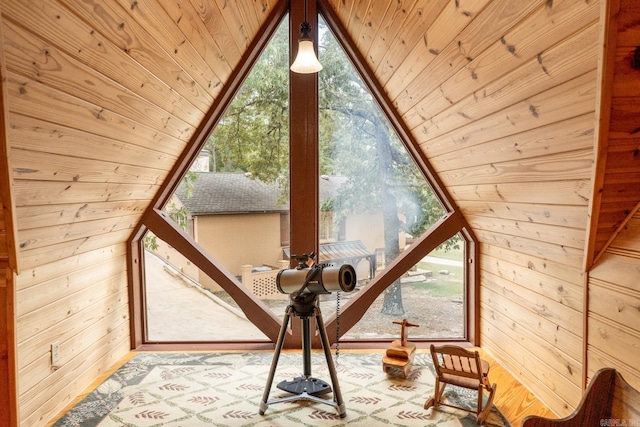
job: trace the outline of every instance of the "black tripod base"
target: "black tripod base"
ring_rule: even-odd
[[[278,384],[277,387],[282,390],[294,394],[299,395],[304,393],[315,396],[323,395],[332,391],[331,386],[327,383],[318,379],[310,377],[307,378],[303,377],[297,377],[291,381],[283,381]]]

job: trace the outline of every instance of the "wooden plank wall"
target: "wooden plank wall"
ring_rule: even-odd
[[[634,0],[609,0],[605,11],[610,15],[608,37],[606,41],[607,51],[606,66],[607,72],[602,102],[608,108],[600,115],[609,119],[601,134],[600,161],[601,165],[596,189],[601,199],[595,207],[594,214],[598,219],[592,232],[595,237],[593,245],[596,257],[608,243],[640,199],[640,177],[638,143],[640,141],[638,116],[640,112],[640,3]]]
[[[15,330],[15,281],[17,266],[15,212],[11,196],[11,182],[10,165],[8,149],[8,115],[6,110],[7,100],[5,77],[7,72],[3,52],[3,37],[2,24],[0,21],[0,418],[6,425],[16,425],[18,417]],[[0,14],[2,8],[0,4]]]
[[[638,281],[638,272],[640,268],[640,212],[636,212],[625,225],[616,238],[608,247],[589,274],[588,309],[588,335],[587,362],[589,378],[601,367],[614,367],[620,372],[627,382],[635,388],[640,390],[640,365],[638,359],[638,349],[640,345],[640,285]]]
[[[130,349],[126,259],[126,241],[189,140],[244,51],[268,15],[273,2],[235,2],[229,7],[223,0],[206,2],[149,0],[142,2],[117,1],[91,2],[79,0],[7,0],[2,2],[2,22],[7,79],[10,152],[21,266],[16,285],[16,307],[20,425],[43,425],[101,373]],[[60,344],[60,360],[52,365],[50,348],[55,341]]]
[[[613,79],[610,86],[611,123],[608,128],[604,173],[602,179],[602,199],[597,244],[605,249],[589,273],[588,304],[588,334],[587,363],[589,376],[602,367],[608,366],[615,367],[633,387],[640,390],[640,360],[637,355],[640,344],[640,285],[637,277],[640,266],[640,185],[640,135],[639,131],[640,124],[640,4],[633,0],[611,1],[613,45],[615,50],[612,54]],[[617,228],[617,232],[613,237],[605,231]]]
[[[406,121],[419,144],[481,242],[481,345],[558,414],[568,415],[579,400],[582,392],[584,287],[583,260],[594,155],[594,132],[598,59],[599,3],[579,0],[483,0],[392,2],[330,1]]]

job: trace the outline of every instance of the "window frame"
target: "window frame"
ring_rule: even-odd
[[[274,348],[282,320],[276,317],[260,300],[245,289],[207,254],[202,252],[190,236],[176,226],[162,210],[204,145],[211,130],[215,127],[282,20],[289,13],[290,41],[290,62],[296,53],[299,26],[305,15],[303,2],[279,2],[245,53],[163,185],[128,242],[128,269],[130,312],[131,348],[141,350],[182,350],[231,348],[252,349]],[[251,320],[272,341],[250,342],[166,342],[160,343],[148,342],[145,337],[144,235],[149,230],[172,246],[223,287]],[[357,322],[375,299],[392,283],[431,251],[454,235],[460,233],[465,241],[465,337],[462,341],[475,345],[479,345],[479,322],[478,245],[469,226],[427,160],[378,81],[326,0],[308,1],[306,15],[313,28],[317,28],[318,13],[322,16],[402,142],[430,185],[447,213],[374,279],[363,292],[359,292],[342,307],[339,322],[339,330],[343,333]],[[290,189],[290,246],[293,253],[307,253],[319,250],[319,176],[318,147],[319,143],[318,88],[317,74],[305,75],[290,72],[290,173],[296,185]],[[292,320],[292,333],[285,341],[285,348],[301,348],[300,319]],[[335,341],[338,324],[335,314],[324,320],[330,341]],[[379,341],[349,342],[350,347],[380,347]],[[418,344],[423,347],[434,341],[422,340]],[[313,35],[317,47],[317,32]]]

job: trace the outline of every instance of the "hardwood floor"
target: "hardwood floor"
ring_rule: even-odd
[[[481,349],[479,349],[482,358],[486,359],[491,365],[490,375],[489,375],[491,382],[497,384],[497,390],[494,403],[499,409],[513,427],[519,427],[524,416],[533,415],[538,415],[553,418],[557,418],[555,414],[545,406],[521,384],[505,369],[500,365],[488,354]],[[84,393],[76,397],[76,399],[46,426],[50,426],[60,417],[100,384],[121,366],[137,353],[135,352],[130,352],[90,385]],[[341,350],[344,352],[374,352],[377,350]],[[385,350],[379,350],[382,354]],[[429,351],[427,350],[417,350],[420,351]]]
[[[536,415],[551,418],[558,418],[555,414],[538,400],[530,391],[520,383],[504,368],[489,355],[481,349],[478,349],[482,358],[488,361],[491,365],[489,376],[491,382],[496,384],[497,388],[494,403],[509,422],[514,427],[520,426],[523,418],[529,415]]]

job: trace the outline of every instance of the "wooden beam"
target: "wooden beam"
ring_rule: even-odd
[[[584,271],[590,270],[598,256],[597,241],[603,190],[609,144],[609,133],[611,116],[612,96],[616,57],[619,5],[619,0],[601,1],[600,37],[598,46],[602,49],[599,53],[597,93],[596,98],[596,122],[594,148],[595,155],[592,179],[592,196],[590,200],[589,213],[584,260]],[[604,253],[605,247],[599,249],[600,253]]]
[[[0,21],[0,420],[4,420],[7,426],[17,426],[18,424],[16,339],[15,334],[16,323],[15,310],[15,279],[18,269],[18,263],[16,245],[17,228],[15,218],[15,208],[11,190],[12,186],[11,170],[9,162],[9,141],[8,132],[9,128],[7,94],[5,80],[7,75],[6,62],[3,57],[4,48],[3,29]]]
[[[319,137],[318,94],[318,73],[302,74],[290,72],[289,94],[290,146],[289,156],[290,192],[290,246],[292,255],[319,253]],[[306,19],[312,27],[311,37],[314,39],[315,51],[319,52],[317,47],[318,27],[315,1],[293,1],[289,15],[290,47],[290,63],[293,63],[298,51],[298,40],[300,36],[300,24]],[[285,348],[300,348],[302,344],[301,321],[293,316],[291,322],[293,333],[285,342]],[[295,267],[297,263],[294,257],[291,257],[291,267]],[[307,9],[305,14],[305,4]]]
[[[249,291],[223,266],[216,261],[185,232],[181,229],[169,218],[167,214],[158,209],[154,209],[145,215],[144,222],[149,229],[159,238],[167,242],[171,242],[172,246],[212,279],[227,292],[243,311],[249,320],[274,342],[277,340],[281,322],[263,302]],[[221,322],[220,328],[225,327]]]

